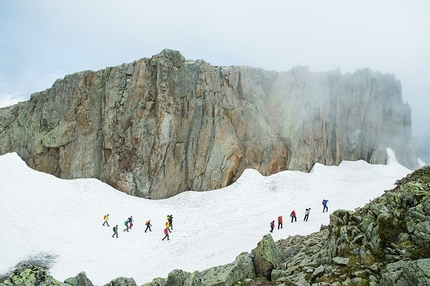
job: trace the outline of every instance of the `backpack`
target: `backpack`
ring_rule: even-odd
[[[115,227],[114,225],[113,230],[115,233]]]
[[[128,225],[128,221],[126,221],[128,220],[124,221],[124,225],[127,226]]]
[[[106,214],[103,219],[106,220]]]

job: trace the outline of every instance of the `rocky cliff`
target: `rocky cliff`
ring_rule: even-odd
[[[385,163],[387,146],[394,150],[399,161],[408,168],[417,168],[417,144],[411,133],[411,108],[402,102],[401,84],[394,76],[364,69],[351,74],[342,75],[339,70],[317,73],[310,72],[308,67],[296,67],[283,73],[243,66],[218,67],[200,60],[187,62],[178,51],[164,50],[160,54],[131,63],[96,71],[82,71],[58,80],[47,90],[33,94],[27,102],[0,109],[0,154],[16,151],[30,167],[63,178],[97,178],[129,194],[149,198],[165,198],[187,190],[206,190],[224,187],[237,179],[245,168],[255,168],[265,176],[283,170],[296,170],[309,171],[315,162],[333,166],[343,160],[365,160],[371,163]]]

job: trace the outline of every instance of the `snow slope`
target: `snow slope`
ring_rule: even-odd
[[[269,223],[280,215],[284,215],[284,228],[273,232],[272,237],[276,240],[297,234],[305,235],[319,230],[320,225],[329,223],[329,214],[336,209],[353,209],[361,206],[394,186],[395,181],[412,172],[399,164],[391,150],[387,150],[390,157],[388,165],[371,165],[363,161],[344,161],[338,166],[324,166],[317,163],[310,173],[286,171],[266,177],[254,170],[247,169],[237,182],[226,188],[205,192],[186,192],[166,200],[148,200],[127,195],[95,179],[65,180],[30,169],[15,152],[0,156],[0,277],[21,261],[31,259],[52,260],[51,274],[60,281],[84,271],[93,283],[99,285],[107,283],[117,277],[133,277],[138,285],[149,282],[156,277],[166,277],[172,269],[181,269],[190,272],[232,262],[243,251],[250,252],[262,237],[269,232]],[[168,241],[161,241],[167,214],[173,214],[173,230]],[[136,223],[130,232],[123,233],[123,221],[132,215]],[[153,231],[144,234],[144,221],[152,219]],[[289,214],[294,208],[297,212],[298,222],[292,224],[289,220]],[[329,213],[323,213],[321,202],[324,198],[329,199]],[[110,227],[102,227],[103,215],[110,213]],[[119,225],[119,238],[112,238],[112,227],[115,223]],[[309,222],[303,222],[304,210],[311,207]]]

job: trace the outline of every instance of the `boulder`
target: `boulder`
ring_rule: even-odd
[[[166,279],[158,277],[156,278],[155,278],[150,282],[144,284],[141,286],[166,286],[167,282],[166,283]]]
[[[273,269],[271,273],[271,281],[280,281],[280,279],[286,277],[290,276],[292,272],[291,270]]]
[[[271,280],[271,271],[281,265],[283,261],[283,257],[270,234],[266,234],[260,241],[255,249],[253,249],[251,253],[253,257],[255,271],[257,275],[261,275],[265,277],[269,280]]]
[[[349,262],[349,258],[339,257],[335,257],[332,259],[335,264],[342,266],[348,266]]]
[[[112,280],[112,281],[104,285],[107,286],[135,286],[137,285],[134,279],[133,278],[119,277]]]
[[[178,269],[175,269],[169,273],[166,281],[166,285],[169,286],[184,285],[185,282],[190,275],[191,273]]]
[[[68,284],[74,286],[93,286],[93,284],[87,277],[85,272],[83,271],[74,277],[69,278],[64,281],[65,284]]]
[[[189,275],[185,281],[183,285],[186,286],[199,286],[208,285],[210,284],[205,284],[205,280],[202,274],[198,271],[195,271]]]
[[[244,252],[237,256],[234,262],[226,265],[213,267],[202,271],[201,273],[202,283],[204,284],[188,284],[191,285],[215,285],[219,286],[224,285],[233,285],[234,282],[247,278],[254,278],[256,275],[254,269],[254,264],[252,259],[249,253]]]
[[[313,281],[317,278],[322,276],[324,274],[325,270],[325,266],[321,265],[319,266],[315,269],[311,275],[311,280]]]

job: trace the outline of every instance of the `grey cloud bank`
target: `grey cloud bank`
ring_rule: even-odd
[[[338,67],[345,73],[364,68],[394,74],[402,82],[403,98],[412,108],[413,133],[420,141],[420,156],[426,163],[430,163],[430,128],[426,127],[430,119],[430,84],[427,73],[430,62],[430,1],[362,1],[355,3],[340,1],[309,1],[305,3],[289,1],[273,1],[266,3],[255,1],[218,1],[214,2],[192,1],[158,1],[153,3],[145,1],[59,1],[49,0],[44,2],[16,1],[0,1],[0,105],[4,106],[20,100],[27,100],[33,92],[38,92],[50,87],[56,79],[81,70],[96,70],[129,62],[156,54],[165,48],[177,49],[188,59],[202,59],[215,65],[245,65],[279,71],[288,70],[297,65],[309,66],[310,70],[315,72],[333,70]]]

